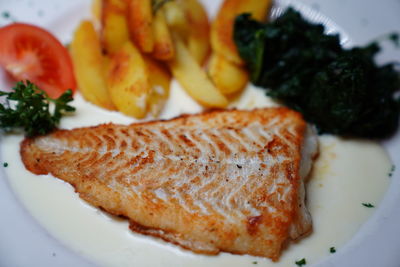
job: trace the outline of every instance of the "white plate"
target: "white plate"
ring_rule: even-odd
[[[2,170],[0,170],[0,266],[10,267],[19,266],[95,266],[69,250],[48,234],[29,214],[10,189]],[[400,262],[400,212],[400,173],[398,169],[392,178],[392,183],[384,199],[375,213],[363,226],[350,242],[334,255],[313,266],[371,266],[398,267]],[[346,44],[364,44],[373,38],[385,33],[398,29],[400,25],[400,2],[395,0],[378,1],[370,0],[366,1],[360,0],[347,1],[327,0],[306,0],[300,1],[280,0],[281,4],[293,3],[311,18],[326,23],[333,29],[347,35],[341,40]],[[8,11],[13,19],[33,23],[44,27],[48,29],[64,42],[68,42],[74,29],[79,21],[89,14],[89,1],[73,0],[66,1],[60,0],[16,0],[12,1],[1,0],[0,5],[0,26],[10,21],[2,16],[4,11]],[[400,132],[392,139],[384,143],[394,163],[400,168]],[[400,52],[393,49],[391,45],[384,43],[385,50],[378,59],[381,62],[400,60]],[[206,3],[212,17],[220,1],[207,0]],[[7,86],[5,75],[1,72],[0,81],[0,86]]]

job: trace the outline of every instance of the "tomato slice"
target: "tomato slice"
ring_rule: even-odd
[[[53,98],[61,95],[65,90],[70,89],[75,90],[76,86],[76,82],[74,77],[72,61],[67,50],[52,34],[45,30],[36,26],[20,23],[14,23],[0,28],[0,64],[16,81],[25,80],[29,80],[48,93]]]

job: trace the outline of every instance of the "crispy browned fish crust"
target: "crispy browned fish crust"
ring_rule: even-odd
[[[72,184],[82,199],[110,213],[127,217],[131,222],[131,229],[138,232],[159,237],[198,253],[213,254],[225,251],[237,254],[248,254],[278,259],[284,242],[298,237],[311,229],[311,219],[304,205],[304,195],[303,182],[299,174],[301,156],[306,124],[298,113],[285,108],[271,108],[249,111],[230,110],[208,112],[196,115],[186,115],[170,120],[132,124],[128,126],[109,124],[71,130],[59,130],[45,136],[24,140],[21,146],[21,155],[26,168],[36,174],[51,174]]]

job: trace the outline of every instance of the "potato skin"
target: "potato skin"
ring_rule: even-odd
[[[249,80],[249,76],[246,70],[241,66],[239,66],[225,59],[222,55],[215,53],[210,58],[208,71],[211,78],[215,86],[225,95],[232,94],[241,91],[245,87]]]
[[[203,65],[207,59],[209,55],[211,46],[210,45],[210,26],[208,17],[205,9],[203,5],[197,0],[184,0],[184,8],[187,22],[191,30],[188,36],[187,43],[188,49],[193,56],[200,65]]]
[[[146,63],[150,79],[151,91],[148,98],[148,107],[150,112],[154,117],[158,116],[164,106],[164,105],[168,98],[170,89],[170,84],[172,76],[168,69],[163,62],[159,62],[147,56],[143,56]]]
[[[228,101],[225,97],[212,83],[205,72],[190,53],[183,41],[178,37],[174,35],[175,48],[176,54],[174,59],[168,62],[170,68],[174,76],[190,96],[203,105],[207,107],[217,107],[222,108],[227,106]]]
[[[210,52],[210,25],[208,16],[204,7],[198,0],[173,0],[175,1],[168,2],[162,7],[165,14],[166,20],[169,27],[174,33],[179,35],[184,41],[192,55],[201,66],[206,62]]]
[[[153,16],[151,0],[126,0],[128,3],[127,15],[128,23],[129,30],[131,38],[140,51],[147,53],[151,53],[154,48],[154,39],[152,26],[153,20]]]
[[[95,32],[93,24],[89,21],[82,21],[75,32],[73,40],[70,46],[70,52],[79,89],[84,98],[90,102],[101,107],[111,110],[115,110],[115,107],[111,100],[108,92],[104,75],[104,68],[105,60],[102,51],[99,38],[96,32]]]
[[[213,51],[223,55],[228,60],[238,65],[243,65],[244,63],[240,57],[233,39],[233,28],[235,17],[243,13],[250,13],[254,19],[261,21],[265,19],[272,2],[271,0],[225,0],[222,5],[211,27],[211,44]]]
[[[125,0],[102,0],[101,7],[101,34],[102,46],[105,52],[109,54],[113,53],[119,49],[125,42],[129,40],[129,35],[127,22],[126,17],[126,4]]]
[[[147,103],[151,87],[150,85],[149,76],[146,64],[139,50],[130,42],[126,42],[122,47],[122,48],[112,55],[110,60],[107,78],[107,83],[112,101],[119,111],[129,116],[132,116],[136,118],[142,118],[146,115],[147,109]]]
[[[154,17],[152,24],[153,35],[154,39],[154,47],[152,55],[155,59],[162,60],[169,60],[173,58],[175,54],[174,46],[171,34],[167,24],[163,10],[158,10]]]

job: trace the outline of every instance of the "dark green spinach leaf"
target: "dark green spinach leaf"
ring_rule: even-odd
[[[395,100],[394,95],[400,86],[400,77],[393,64],[387,64],[383,66],[377,66],[373,59],[380,49],[378,43],[372,43],[366,46],[349,49],[342,48],[338,35],[327,35],[323,26],[319,24],[313,24],[303,19],[299,12],[289,8],[284,14],[272,22],[264,24],[251,19],[249,14],[242,14],[236,18],[234,29],[234,39],[240,55],[244,60],[250,72],[251,81],[256,85],[267,88],[268,95],[282,102],[289,107],[301,112],[307,121],[315,123],[320,133],[330,133],[345,136],[351,136],[373,138],[380,138],[390,136],[398,127],[400,107],[400,100]]]

